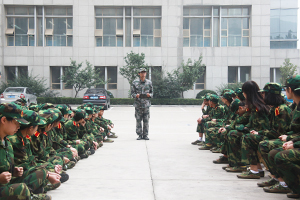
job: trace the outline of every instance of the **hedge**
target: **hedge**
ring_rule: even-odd
[[[174,99],[151,99],[151,104],[154,105],[200,105],[202,104],[202,100],[198,99],[188,99],[176,98]],[[63,104],[82,104],[83,100],[82,98],[61,97],[50,98],[42,97],[38,97],[37,100],[38,103],[44,103]],[[111,105],[132,105],[134,101],[134,99],[124,98],[111,98]]]

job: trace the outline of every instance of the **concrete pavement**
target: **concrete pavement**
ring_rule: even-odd
[[[119,200],[119,199],[132,200],[173,200],[228,199],[232,200],[239,199],[261,199],[265,200],[288,199],[285,194],[272,194],[266,193],[260,188],[256,186],[257,182],[268,179],[266,177],[260,180],[242,180],[237,178],[235,173],[228,173],[221,169],[222,165],[217,165],[212,163],[213,160],[218,158],[221,154],[214,154],[209,151],[201,151],[197,148],[199,147],[189,144],[197,138],[196,127],[196,121],[201,114],[200,106],[152,106],[150,112],[150,128],[149,141],[136,141],[134,111],[134,107],[113,107],[104,113],[104,117],[112,120],[115,124],[114,132],[116,132],[119,137],[114,143],[106,144],[93,155],[86,159],[80,161],[75,167],[67,172],[70,176],[69,180],[57,189],[48,193],[54,200],[59,199],[83,199],[87,200],[92,199]]]

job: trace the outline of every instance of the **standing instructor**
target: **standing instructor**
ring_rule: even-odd
[[[135,80],[132,84],[131,89],[131,95],[134,99],[135,97],[134,105],[135,109],[136,127],[136,132],[138,136],[137,140],[143,140],[141,139],[149,140],[148,136],[149,124],[150,113],[149,108],[151,105],[150,98],[154,97],[153,96],[153,90],[152,83],[150,80],[146,79],[146,69],[142,67],[139,71],[139,76],[140,76],[139,80]],[[143,129],[142,126],[142,120],[143,122]]]

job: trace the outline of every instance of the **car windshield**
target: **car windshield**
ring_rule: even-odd
[[[85,92],[88,93],[94,93],[92,94],[104,93],[104,89],[89,89]]]
[[[7,92],[13,92],[20,93],[24,92],[24,88],[8,88],[4,91]]]

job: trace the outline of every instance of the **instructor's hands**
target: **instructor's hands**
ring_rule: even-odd
[[[140,96],[140,94],[138,94],[137,93],[136,98],[139,98]]]

